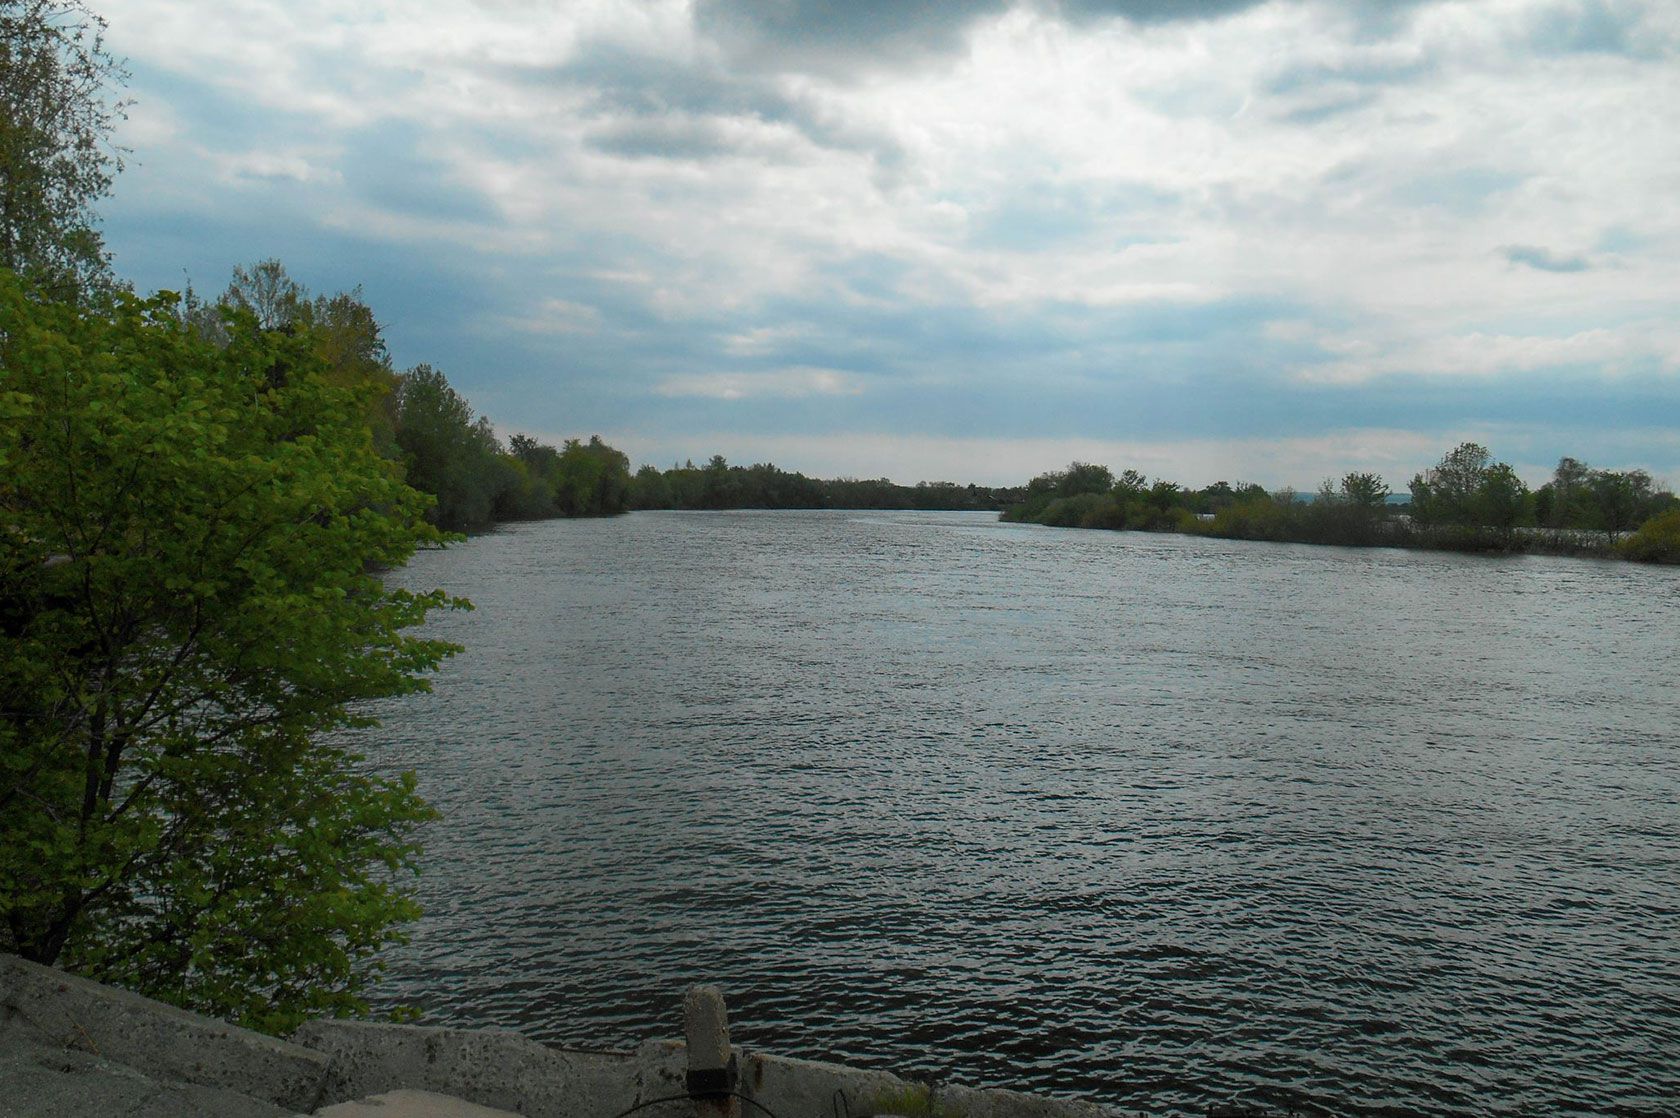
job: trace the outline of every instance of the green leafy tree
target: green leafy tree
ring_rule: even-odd
[[[1650,515],[1656,494],[1651,476],[1643,470],[1619,471],[1593,470],[1585,480],[1583,501],[1588,525],[1604,532],[1610,542],[1614,543]]]
[[[1481,445],[1467,442],[1448,452],[1434,468],[1413,478],[1410,487],[1412,498],[1412,517],[1418,524],[1430,526],[1474,527],[1476,519],[1474,502],[1492,460],[1489,451]]]
[[[1389,486],[1378,474],[1366,472],[1350,472],[1341,479],[1339,490],[1341,498],[1357,508],[1370,512],[1380,512],[1386,508]]]
[[[559,472],[555,498],[560,511],[566,516],[597,516],[614,515],[628,509],[631,482],[628,457],[600,440],[600,436],[592,436],[586,444],[578,440],[567,440],[559,456]],[[708,467],[708,479],[715,472]]]
[[[396,465],[377,455],[362,417],[371,388],[335,385],[310,333],[261,331],[249,315],[232,318],[222,347],[183,322],[172,295],[143,302],[118,294],[103,314],[31,298],[15,278],[0,272],[0,833],[0,948],[263,1029],[285,1030],[309,1015],[358,1013],[383,948],[417,912],[409,890],[417,824],[430,816],[411,775],[378,776],[331,737],[340,728],[368,724],[359,703],[416,690],[451,646],[406,633],[446,599],[387,589],[371,571],[403,563],[417,545],[441,538],[422,518],[425,499],[400,481]]]
[[[103,48],[104,21],[76,0],[5,0],[0,5],[0,268],[11,269],[60,298],[84,296],[113,286],[93,204],[106,195],[121,165],[120,152],[109,143],[116,122],[124,116],[125,102],[110,99],[109,91],[125,82],[127,75]]]
[[[397,419],[396,442],[404,457],[409,484],[437,497],[432,516],[439,526],[452,530],[478,529],[492,524],[499,491],[513,481],[500,462],[501,448],[487,420],[475,417],[469,402],[452,388],[442,372],[422,363],[403,375],[397,394]]]
[[[674,499],[671,485],[663,472],[651,465],[644,465],[638,469],[631,482],[629,496],[630,507],[634,509],[666,509],[674,506]]]
[[[1551,480],[1546,486],[1545,513],[1542,522],[1551,528],[1577,528],[1586,526],[1588,516],[1589,482],[1593,472],[1588,465],[1572,457],[1565,456],[1559,460]]]
[[[1490,466],[1484,471],[1481,482],[1472,501],[1472,516],[1476,526],[1491,529],[1503,547],[1510,547],[1515,539],[1517,528],[1532,523],[1532,499],[1528,489],[1508,464],[1501,462]]]

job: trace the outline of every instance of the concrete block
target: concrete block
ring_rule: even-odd
[[[451,1029],[349,1021],[314,1021],[301,1027],[293,1039],[329,1058],[332,1064],[322,1101],[331,1104],[405,1088],[435,1092],[534,1118],[608,1118],[639,1102],[683,1091],[681,1055],[645,1045],[637,1054],[583,1052],[551,1048],[511,1032]]]
[[[293,1112],[308,1112],[318,1105],[330,1063],[321,1053],[8,955],[0,955],[0,1052],[31,1044],[58,1050],[79,1050],[130,1068],[159,1083],[191,1084],[230,1090]]]
[[[889,1073],[792,1058],[746,1052],[741,1055],[741,1093],[781,1118],[810,1115],[828,1118],[836,1114],[859,1118],[870,1113],[869,1100],[905,1091],[909,1083]],[[755,1106],[743,1106],[743,1118],[765,1118]],[[844,1100],[844,1106],[836,1102],[837,1092]]]
[[[121,1115],[125,1118],[288,1118],[292,1111],[232,1090],[189,1083],[161,1082],[127,1066],[80,1051],[11,1042],[0,1053],[0,1118],[98,1118]]]
[[[850,1115],[854,1118],[890,1112],[882,1109],[883,1100],[914,1100],[915,1118],[1105,1118],[1110,1113],[1095,1104],[1003,1090],[944,1085],[934,1088],[887,1073],[834,1064],[749,1053],[742,1055],[742,1093],[782,1118],[800,1115]],[[743,1117],[763,1114],[750,1106],[743,1109]]]
[[[316,1112],[317,1118],[512,1118],[512,1112],[486,1107],[449,1096],[430,1092],[404,1089],[330,1106]]]

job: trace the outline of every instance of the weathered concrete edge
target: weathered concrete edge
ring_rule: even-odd
[[[322,1101],[326,1104],[407,1088],[431,1091],[537,1118],[609,1118],[635,1105],[684,1094],[687,1057],[682,1041],[649,1041],[630,1055],[552,1049],[516,1033],[343,1021],[315,1021],[302,1026],[294,1039],[331,1056],[333,1069]],[[753,1052],[741,1052],[739,1092],[782,1117],[870,1114],[874,1104],[888,1098],[929,1097],[930,1113],[945,1118],[1100,1118],[1111,1113],[1096,1104],[1004,1090],[945,1085],[929,1091],[929,1086],[885,1072]],[[675,1103],[647,1112],[655,1118],[689,1112]]]
[[[794,1115],[870,1114],[883,1099],[901,1100],[919,1095],[927,1100],[926,1111],[940,1118],[1105,1118],[1113,1112],[1091,1102],[1027,1094],[1006,1089],[978,1088],[954,1084],[932,1085],[886,1072],[822,1062],[747,1052],[742,1055],[742,1093],[783,1117]]]
[[[553,1049],[514,1032],[414,1026],[362,1021],[318,1020],[301,1025],[293,1040],[329,1058],[331,1069],[323,1089],[322,1106],[404,1089],[416,1089],[450,1095],[477,1104],[534,1116],[559,1118],[611,1116],[645,1099],[640,1092],[642,1073],[654,1071],[636,1055]],[[668,1060],[675,1072],[666,1094],[681,1090],[681,1064]]]
[[[331,1060],[320,1052],[203,1016],[7,954],[0,954],[0,1039],[11,1034],[38,1045],[83,1051],[140,1070],[151,1077],[231,1090],[299,1113],[319,1107]]]
[[[681,1041],[649,1041],[632,1053],[579,1051],[549,1047],[516,1033],[328,1020],[307,1023],[286,1042],[11,956],[0,954],[0,1051],[25,1048],[90,1053],[104,1063],[129,1067],[145,1077],[221,1089],[298,1113],[400,1089],[430,1091],[536,1118],[609,1118],[637,1104],[684,1094],[687,1053]],[[868,1113],[879,1099],[912,1097],[927,1086],[882,1071],[742,1051],[740,1092],[784,1118]],[[1110,1113],[1094,1103],[947,1084],[932,1092],[930,1112],[938,1118],[1095,1118]],[[687,1111],[673,1103],[647,1112],[654,1118]]]

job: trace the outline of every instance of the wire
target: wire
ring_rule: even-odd
[[[614,1118],[623,1118],[642,1109],[669,1102],[694,1100],[695,1096],[687,1094],[680,1094],[650,1100],[634,1105],[627,1109],[618,1113]],[[747,1103],[761,1111],[770,1118],[780,1118],[774,1112],[754,1099],[734,1091],[722,1092],[717,1096],[706,1097],[731,1097]]]
[[[762,1112],[770,1118],[779,1118],[771,1110],[755,1100],[736,1092],[728,1092],[730,1096],[741,1100],[748,1103]]]
[[[690,1095],[686,1094],[674,1095],[650,1100],[632,1106],[618,1113],[614,1118],[623,1118],[643,1109],[667,1102],[682,1101],[690,1101]]]

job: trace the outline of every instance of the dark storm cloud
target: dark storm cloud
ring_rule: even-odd
[[[1007,9],[1007,0],[853,0],[847,3],[833,3],[829,0],[700,0],[695,9],[696,27],[737,55],[769,68],[819,55],[872,56],[889,63],[951,52],[961,46],[971,25]]]
[[[717,120],[687,120],[675,117],[631,120],[593,131],[585,137],[585,145],[600,152],[632,158],[649,158],[705,160],[727,156],[749,154],[751,147],[732,134]]]
[[[1122,19],[1142,25],[1219,19],[1259,5],[1267,0],[914,0],[852,0],[847,4],[823,0],[701,0],[694,11],[697,29],[723,46],[737,59],[765,69],[825,68],[835,66],[899,65],[960,52],[973,25],[1024,5],[1081,24],[1108,19]]]
[[[741,137],[723,127],[731,119],[786,126],[817,147],[866,154],[883,170],[900,166],[906,155],[893,137],[847,120],[808,95],[787,90],[776,76],[730,70],[706,59],[675,61],[604,44],[593,44],[564,66],[525,71],[521,80],[536,85],[562,84],[588,95],[592,115],[601,122],[585,141],[596,150],[628,156],[696,159],[743,154]],[[753,152],[765,155],[762,143]]]
[[[1508,245],[1500,249],[1503,256],[1513,265],[1522,265],[1542,271],[1558,273],[1572,273],[1586,271],[1591,266],[1583,256],[1559,256],[1543,246]]]
[[[1597,53],[1624,55],[1646,54],[1652,45],[1639,42],[1636,33],[1642,11],[1636,6],[1606,3],[1602,0],[1581,0],[1581,2],[1560,4],[1548,10],[1538,17],[1532,27],[1530,42],[1537,51],[1550,54]]]
[[[1427,79],[1437,71],[1436,62],[1426,58],[1388,59],[1352,58],[1335,64],[1315,63],[1290,66],[1279,71],[1266,82],[1263,88],[1269,93],[1284,94],[1323,89],[1327,87],[1354,89],[1410,84]]]
[[[1265,2],[1265,0],[1155,0],[1061,0],[1052,7],[1072,19],[1123,18],[1133,23],[1148,24],[1210,20],[1237,13]]]

